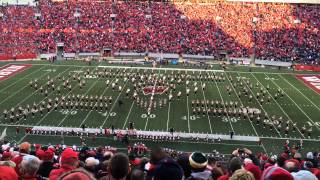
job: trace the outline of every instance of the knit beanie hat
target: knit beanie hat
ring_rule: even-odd
[[[158,163],[154,171],[154,175],[153,179],[156,180],[181,180],[183,176],[183,171],[179,164],[172,159],[170,158],[165,158]]]
[[[260,180],[262,172],[261,172],[260,168],[252,163],[248,163],[244,165],[246,166],[244,167],[245,169],[253,174],[256,180]]]
[[[270,166],[272,167],[269,167],[263,172],[261,180],[294,180],[293,176],[287,171],[284,169],[280,167],[274,166]]]
[[[203,153],[199,152],[194,152],[189,156],[189,160],[190,166],[194,169],[202,169],[206,167],[208,163],[208,161],[206,157]]]

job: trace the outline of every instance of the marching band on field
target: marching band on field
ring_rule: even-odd
[[[63,76],[60,74],[55,78],[47,76],[47,82],[42,86],[37,79],[31,80],[28,85],[47,99],[38,103],[28,104],[24,106],[13,107],[9,110],[5,109],[3,112],[4,119],[9,119],[11,123],[26,120],[29,116],[34,117],[39,114],[42,116],[54,110],[73,110],[71,109],[82,110],[107,111],[113,102],[113,96],[80,94],[70,94],[77,85],[82,90],[87,84],[85,79],[94,76],[98,78],[109,78],[103,82],[107,87],[111,87],[112,91],[125,92],[125,99],[133,99],[137,106],[146,110],[148,115],[156,108],[163,108],[173,101],[180,100],[182,96],[190,97],[190,93],[197,94],[199,90],[204,92],[208,84],[213,82],[222,84],[226,81],[230,81],[232,85],[225,86],[225,90],[230,97],[233,91],[239,99],[244,97],[249,104],[255,101],[261,106],[265,103],[271,103],[271,100],[276,100],[284,97],[284,91],[278,88],[274,95],[271,95],[269,84],[264,88],[257,82],[255,85],[248,80],[237,76],[235,81],[231,76],[227,76],[223,73],[208,72],[202,73],[197,73],[193,72],[188,74],[182,70],[173,71],[165,74],[155,70],[139,70],[136,72],[131,72],[126,69],[121,69],[117,68],[113,69],[97,69],[91,70],[87,69],[82,73],[77,72],[72,75],[69,71],[69,76]],[[312,127],[300,126],[289,120],[285,121],[280,117],[270,116],[266,113],[262,114],[260,109],[242,105],[235,101],[225,101],[214,99],[191,99],[191,111],[193,115],[202,116],[220,117],[223,116],[246,119],[255,124],[260,125],[271,130],[282,131],[287,135],[292,131],[298,131],[310,137],[312,133]],[[120,80],[131,83],[132,87],[126,88],[119,83]],[[157,94],[163,94],[161,97],[153,98]],[[178,86],[182,86],[186,90],[177,89]],[[138,96],[142,93],[151,96]],[[255,89],[260,89],[255,93],[251,90]],[[68,95],[63,95],[66,91]],[[52,93],[57,96],[52,97]]]

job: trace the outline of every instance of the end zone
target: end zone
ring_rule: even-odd
[[[305,84],[316,92],[320,94],[320,75],[296,75],[296,79],[297,78],[303,81]]]
[[[12,76],[13,76],[18,73],[23,71],[28,68],[32,66],[31,64],[9,64],[7,65],[6,65],[2,67],[0,67],[0,82],[7,79]]]

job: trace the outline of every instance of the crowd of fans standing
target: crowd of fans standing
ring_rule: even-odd
[[[200,152],[194,152],[190,153],[182,152],[177,154],[159,147],[153,147],[145,157],[137,156],[136,152],[128,150],[128,154],[118,153],[116,148],[108,148],[68,147],[64,145],[48,146],[42,146],[39,144],[32,145],[26,141],[17,146],[11,146],[7,144],[3,144],[0,150],[0,179],[7,180],[23,179],[24,180],[37,180],[48,179],[53,180],[60,179],[69,180],[73,179],[90,180],[99,179],[116,180],[145,180],[149,179],[160,180],[180,180],[184,179],[193,180],[222,180],[226,179],[235,180],[315,180],[320,179],[320,157],[318,152],[308,152],[304,158],[295,148],[289,148],[287,144],[285,150],[278,155],[274,155],[270,157],[261,153],[256,154],[247,148],[239,149],[234,150],[230,155],[230,159],[223,163],[214,157],[206,155]]]
[[[152,2],[92,1],[73,1],[53,2],[49,0],[40,0],[37,6],[1,6],[0,29],[1,53],[15,54],[30,53],[44,53],[55,52],[56,42],[65,42],[65,52],[98,52],[105,48],[110,48],[115,52],[120,51],[143,52],[184,53],[189,54],[214,55],[222,51],[228,52],[232,57],[248,57],[255,52],[257,57],[261,59],[289,61],[303,59],[315,64],[319,61],[320,35],[319,31],[320,23],[319,15],[320,7],[316,5],[300,4],[250,3],[214,2],[210,4],[179,4]]]

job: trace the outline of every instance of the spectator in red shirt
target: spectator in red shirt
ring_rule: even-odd
[[[8,166],[0,166],[0,179],[3,180],[18,180],[18,176],[17,174],[13,168]]]
[[[74,151],[70,148],[66,148],[62,153],[61,155],[60,162],[60,168],[58,169],[52,170],[49,176],[49,179],[51,180],[55,180],[59,178],[59,176],[65,173],[73,170],[77,168],[79,164],[78,155],[78,153]]]

